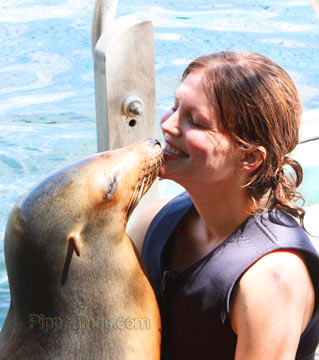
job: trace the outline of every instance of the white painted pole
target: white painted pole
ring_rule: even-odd
[[[111,27],[112,22],[115,16],[116,8],[117,8],[118,0],[95,0],[92,25],[92,52],[94,52],[95,45],[103,32],[108,31]]]
[[[95,86],[96,106],[96,118],[97,124],[98,150],[102,151],[126,146],[144,138],[156,136],[156,119],[154,45],[153,25],[150,21],[141,21],[138,17],[131,15],[117,19],[113,22],[110,30],[102,33],[95,46],[94,53]]]
[[[92,31],[92,41],[94,60],[96,115],[98,151],[110,150],[126,146],[143,139],[157,136],[156,127],[155,67],[154,48],[154,35],[152,23],[135,15],[130,15],[113,20],[115,12],[117,1],[110,1],[96,0]],[[131,217],[132,218],[150,203],[158,198],[158,182],[156,181],[144,197]]]

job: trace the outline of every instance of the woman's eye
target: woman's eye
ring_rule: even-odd
[[[189,117],[189,121],[192,126],[198,128],[202,128],[202,125],[199,124],[195,122],[193,118],[191,117]]]
[[[177,109],[176,105],[175,107],[174,105],[171,109],[171,111],[175,112]]]

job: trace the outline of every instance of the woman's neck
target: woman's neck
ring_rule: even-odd
[[[205,235],[207,241],[214,241],[217,245],[226,239],[230,235],[253,213],[254,209],[247,189],[234,185],[229,185],[225,184],[214,184],[214,186],[205,186],[201,187],[197,186],[189,186],[185,187],[191,197],[199,216],[199,225]]]

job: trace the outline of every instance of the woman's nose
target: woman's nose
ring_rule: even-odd
[[[179,114],[178,110],[174,112],[171,108],[170,110],[166,111],[162,117],[161,121],[161,125],[162,131],[168,133],[173,136],[181,136],[182,133],[179,124],[180,126],[179,119]]]

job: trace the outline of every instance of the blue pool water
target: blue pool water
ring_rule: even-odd
[[[74,159],[96,151],[95,105],[94,96],[93,67],[90,39],[93,0],[0,0],[0,40],[1,46],[0,69],[0,289],[0,328],[3,323],[10,302],[10,298],[4,261],[3,244],[4,230],[11,208],[23,193],[51,171]],[[120,0],[116,17],[137,12],[145,12],[152,18],[155,29],[156,73],[157,85],[157,116],[158,120],[165,109],[172,106],[173,99],[172,95],[179,81],[181,73],[189,61],[200,54],[229,49],[258,51],[272,58],[289,72],[297,84],[306,114],[304,135],[319,135],[319,29],[319,22],[307,0],[251,0],[239,1],[195,0],[160,0],[140,1]],[[319,176],[318,141],[300,145],[295,154],[305,168],[305,180],[301,189],[305,196],[308,204],[319,204],[319,191],[316,183]]]

